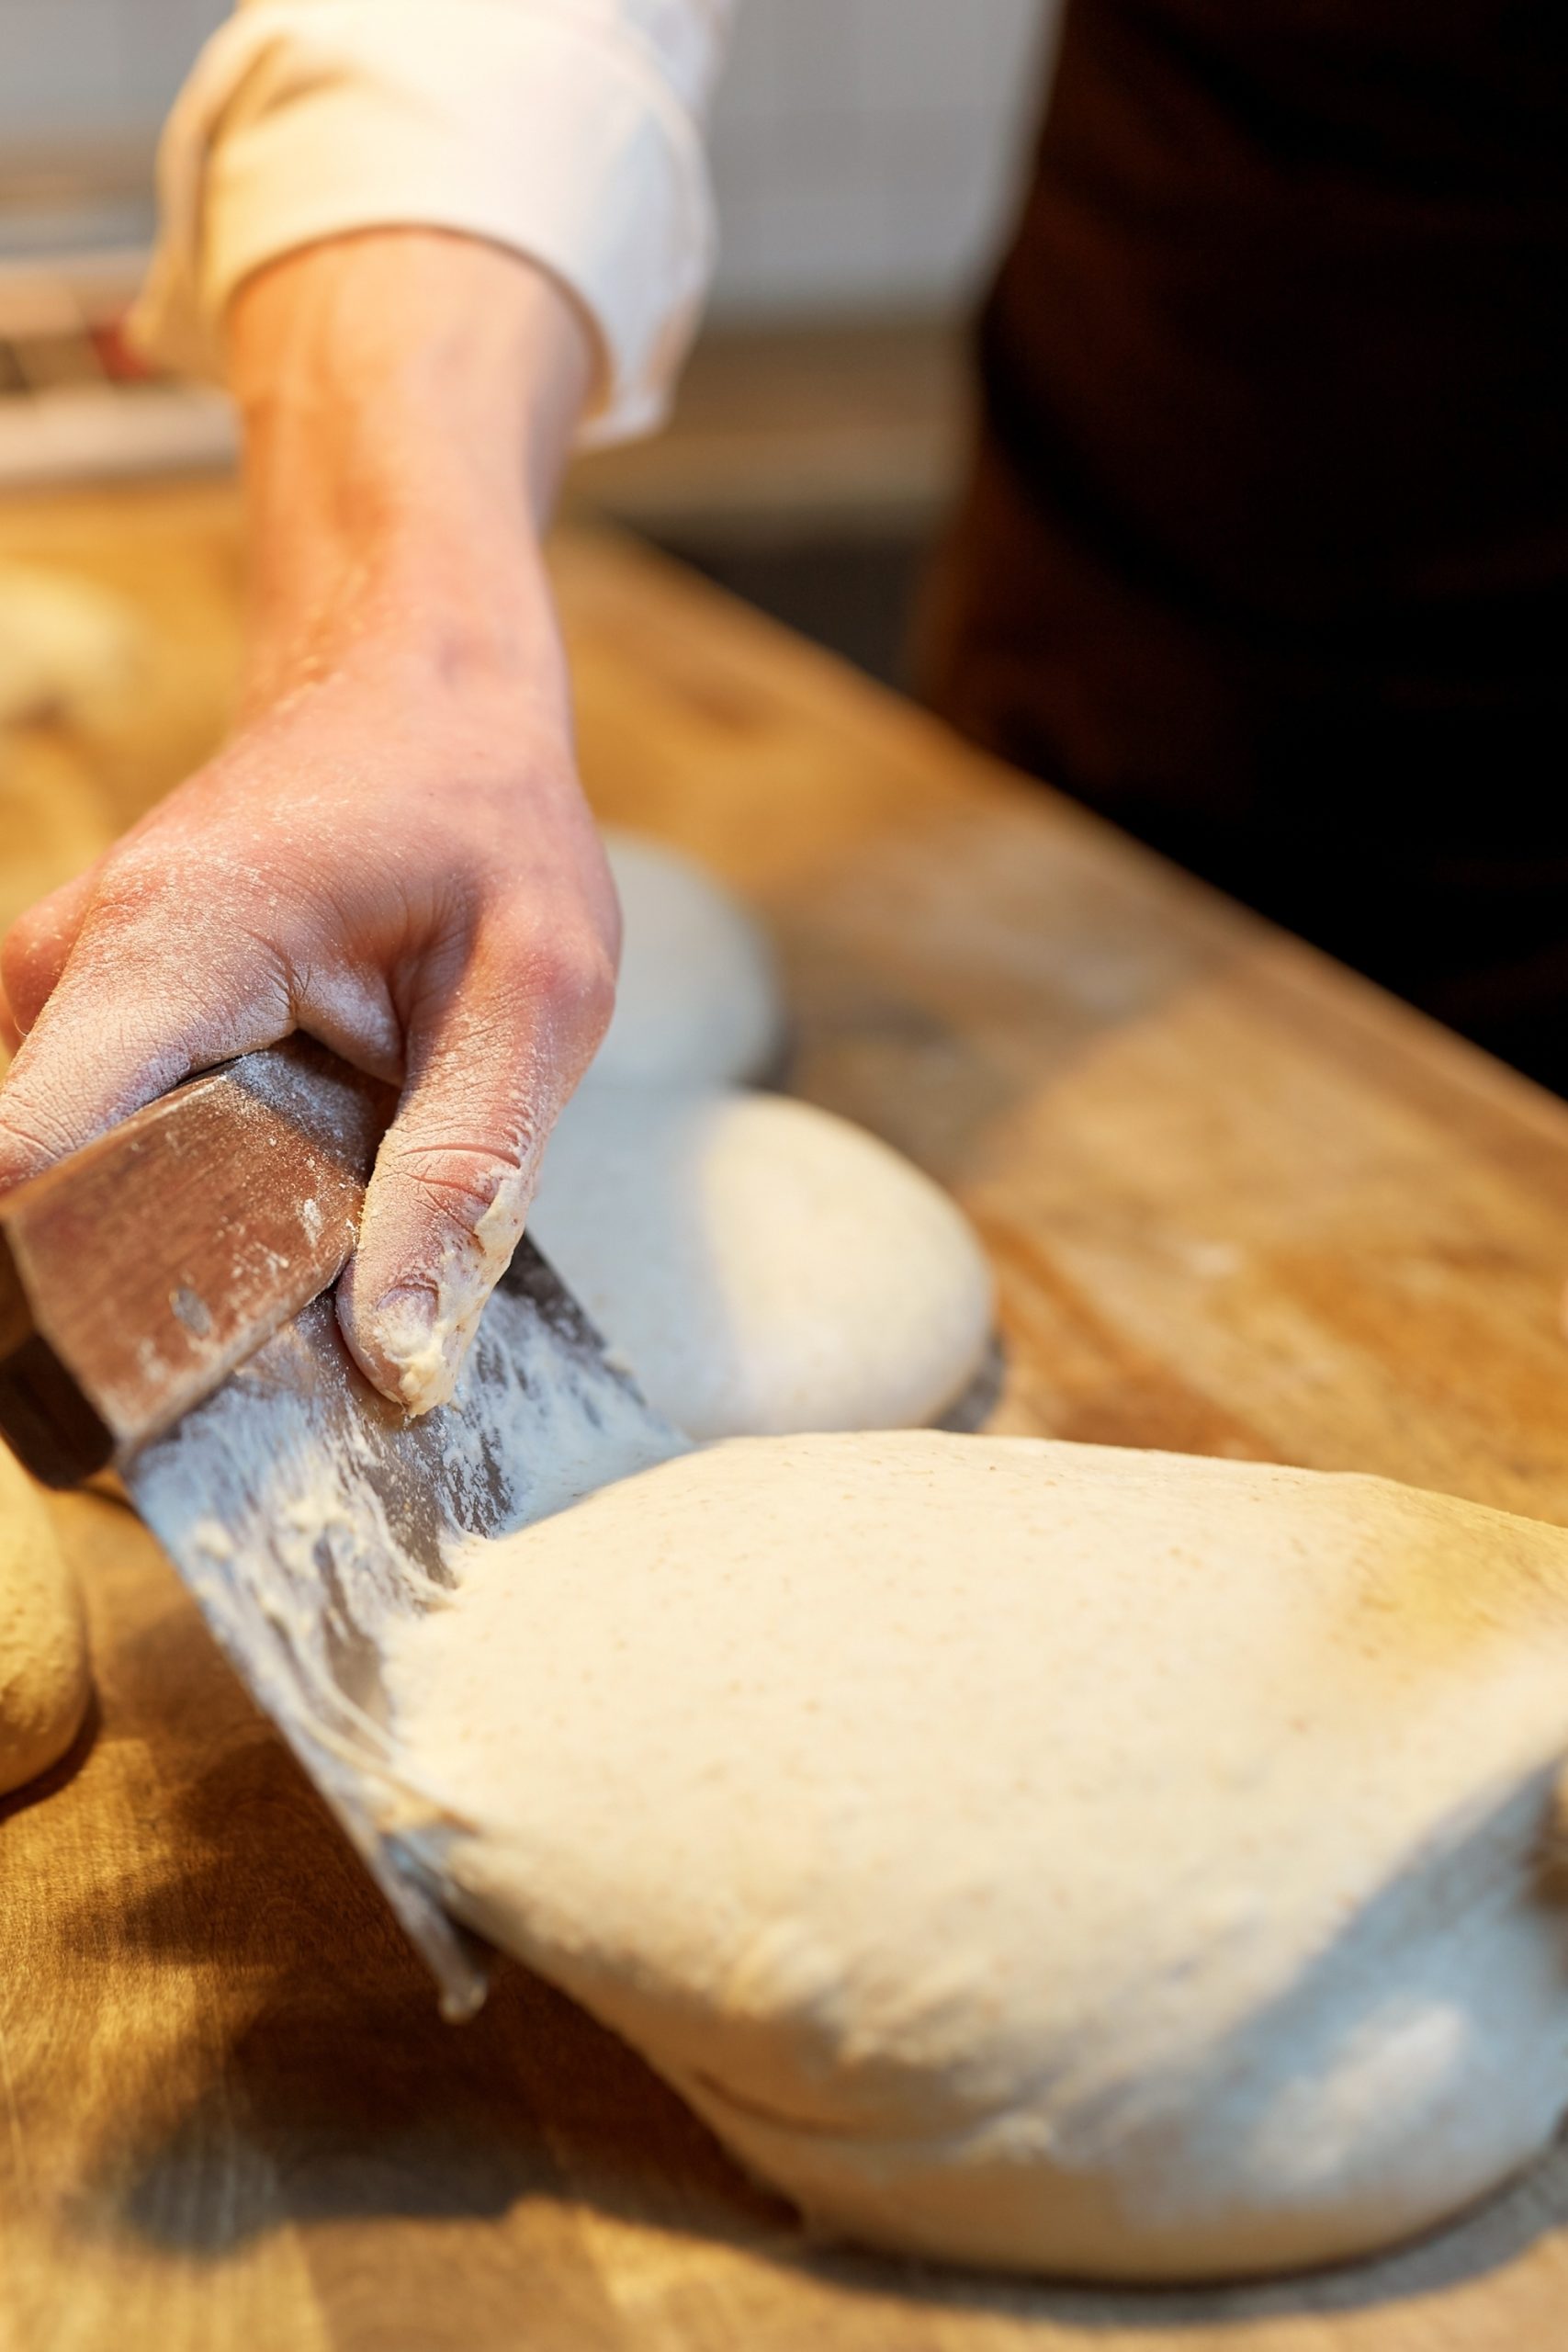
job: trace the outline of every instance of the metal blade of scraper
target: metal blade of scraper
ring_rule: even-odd
[[[142,1446],[122,1468],[136,1507],[168,1551],[225,1651],[331,1806],[435,1977],[447,2015],[468,2015],[484,1998],[484,1949],[448,1916],[445,1888],[407,1841],[452,1819],[411,1779],[390,1723],[381,1668],[391,1634],[451,1590],[453,1552],[470,1537],[514,1531],[600,1487],[690,1449],[607,1360],[599,1336],[533,1246],[525,1240],[487,1306],[452,1404],[412,1422],[369,1387],[342,1343],[330,1295],[312,1301],[165,1434]]]
[[[299,1036],[197,1076],[0,1201],[0,1432],[38,1476],[66,1487],[113,1465],[191,1586],[213,1629],[335,1811],[440,1981],[448,2009],[472,2007],[484,1985],[477,1952],[445,1917],[441,1886],[404,1851],[406,1831],[439,1825],[441,1814],[409,1783],[389,1720],[381,1666],[390,1632],[442,1597],[456,1544],[527,1523],[592,1488],[685,1449],[606,1359],[597,1335],[542,1260],[525,1244],[490,1305],[453,1406],[412,1424],[365,1383],[340,1340],[330,1289],[352,1250],[365,1185],[395,1096],[316,1044]]]

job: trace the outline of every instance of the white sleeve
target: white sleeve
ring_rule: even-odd
[[[658,423],[696,320],[712,269],[714,232],[702,129],[732,0],[244,0],[206,47],[170,116],[160,153],[161,233],[134,325],[143,343],[171,368],[221,378],[224,306],[246,274],[287,252],[345,232],[394,224],[445,227],[497,241],[545,265],[573,292],[597,330],[601,369],[583,438],[620,439]]]

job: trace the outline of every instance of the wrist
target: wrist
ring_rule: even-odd
[[[513,668],[555,635],[539,542],[592,369],[592,339],[573,302],[547,274],[514,255],[474,240],[414,230],[343,239],[289,257],[241,289],[231,319],[231,380],[244,424],[246,491],[252,569],[252,699],[265,699],[333,662],[354,642],[387,639],[444,665]]]

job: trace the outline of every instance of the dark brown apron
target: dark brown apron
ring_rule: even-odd
[[[960,727],[1548,1080],[1568,1090],[1568,0],[1072,0],[1032,187],[979,327],[984,424],[972,484],[933,584],[922,640],[927,692]]]

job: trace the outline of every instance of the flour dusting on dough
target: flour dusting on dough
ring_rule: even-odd
[[[457,1560],[457,1600],[400,1635],[391,1672],[397,1742],[423,1781],[475,1828],[444,1841],[439,1858],[474,1922],[573,1993],[643,2051],[745,2163],[830,2227],[874,2243],[1005,2267],[1136,2278],[1213,2277],[1343,2257],[1422,2230],[1496,2184],[1549,2142],[1568,2099],[1568,1912],[1544,1860],[1568,1733],[1568,1533],[1378,1480],[1108,1449],[913,1433],[730,1442],[671,1461]]]

